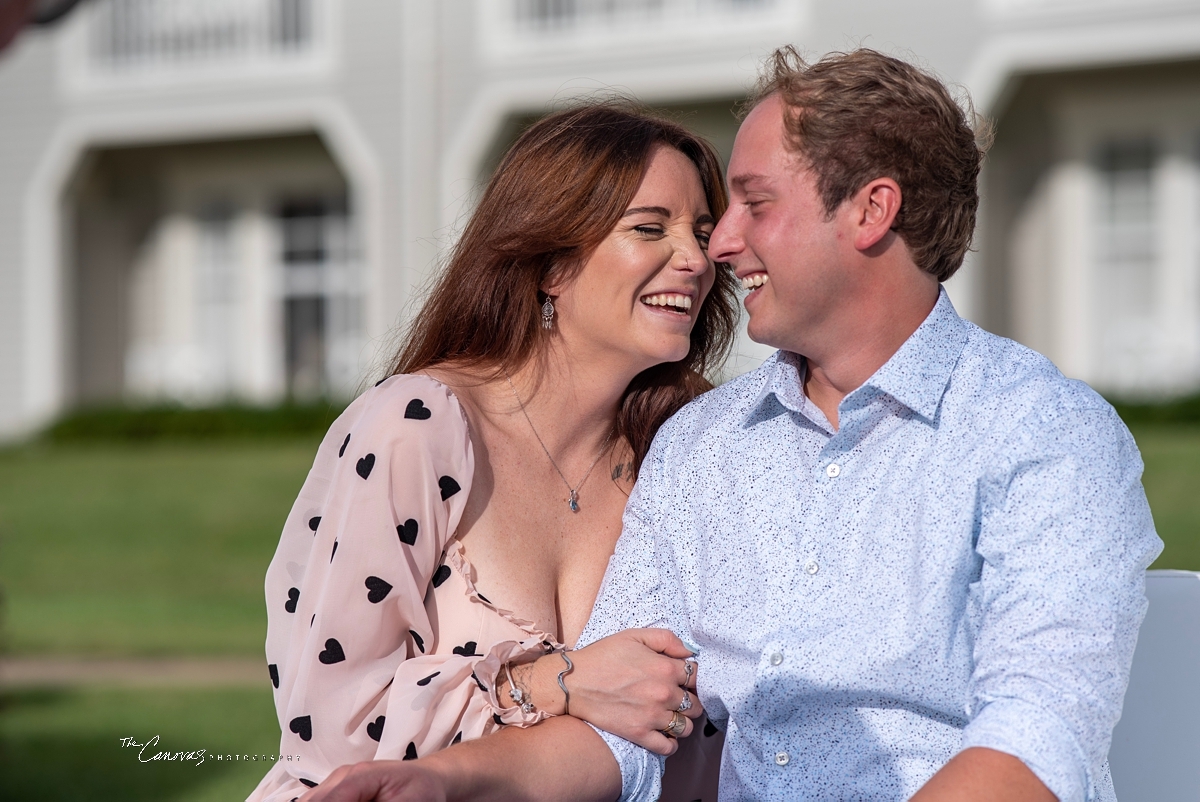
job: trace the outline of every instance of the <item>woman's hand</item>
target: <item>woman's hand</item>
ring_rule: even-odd
[[[332,772],[319,786],[307,792],[300,798],[300,802],[447,802],[447,793],[439,775],[415,761],[369,761],[351,765],[345,765]]]
[[[631,629],[612,635],[569,654],[575,669],[563,677],[570,694],[570,714],[659,754],[670,755],[678,748],[677,740],[661,732],[674,721],[673,712],[678,711],[687,718],[681,738],[692,731],[692,719],[698,718],[704,710],[695,695],[695,662],[685,665],[685,658],[693,655],[674,634],[664,629]],[[557,674],[567,666],[559,654],[540,657],[533,668],[534,701],[549,712],[562,713],[563,695],[557,684]],[[685,693],[690,705],[687,710],[679,710],[685,705]],[[538,700],[552,700],[552,706],[544,705]]]

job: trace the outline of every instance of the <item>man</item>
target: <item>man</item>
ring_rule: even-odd
[[[751,337],[782,349],[759,369],[732,381],[687,406],[660,431],[626,511],[625,528],[581,644],[632,627],[666,627],[699,648],[699,699],[726,735],[720,799],[1114,800],[1105,761],[1144,608],[1143,571],[1161,549],[1140,484],[1141,462],[1132,439],[1109,405],[1083,384],[1067,380],[1041,356],[959,319],[940,285],[960,267],[974,227],[981,151],[963,113],[939,82],[903,62],[864,49],[809,65],[787,47],[775,53],[738,136],[730,165],[731,206],[712,236],[710,254],[733,265],[748,290]],[[658,798],[662,758],[564,716],[527,731],[509,731],[426,758],[429,771],[374,786],[382,798]]]

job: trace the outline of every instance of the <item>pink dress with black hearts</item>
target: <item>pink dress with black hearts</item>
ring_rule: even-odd
[[[450,388],[423,375],[398,375],[384,381],[355,400],[331,427],[287,521],[266,578],[268,621],[266,652],[282,734],[279,759],[251,794],[247,802],[289,802],[341,765],[376,759],[413,759],[509,725],[530,726],[547,716],[498,704],[494,679],[505,662],[533,659],[562,645],[530,622],[494,605],[476,590],[476,575],[455,535],[469,494],[475,465],[466,416]],[[666,791],[662,799],[715,800],[716,762],[701,771],[700,751],[719,753],[719,738],[689,738],[668,766],[681,795]],[[698,782],[711,791],[698,794]]]

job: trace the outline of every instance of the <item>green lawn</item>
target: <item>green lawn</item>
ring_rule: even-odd
[[[315,454],[315,440],[193,444],[43,446],[0,451],[0,586],[5,594],[4,648],[11,653],[52,653],[126,656],[172,654],[260,656],[266,628],[262,582],[284,520]]]
[[[1200,571],[1200,426],[1143,424],[1132,429],[1146,465],[1143,479],[1158,533],[1165,543],[1165,550],[1152,567]]]
[[[309,467],[317,444],[314,440],[139,445],[56,445],[0,451],[0,587],[5,592],[4,648],[11,653],[113,655],[260,655],[266,626],[261,583],[284,519]],[[1146,464],[1145,482],[1158,529],[1168,546],[1154,567],[1200,570],[1200,427],[1142,425],[1134,430]]]
[[[0,694],[0,799],[27,802],[225,802],[244,799],[270,767],[266,761],[227,761],[225,756],[267,756],[278,752],[279,732],[268,687],[258,690],[113,690],[43,691]],[[204,761],[166,762],[150,760],[157,751],[194,752],[206,749]],[[135,747],[122,747],[121,738],[131,738],[141,745],[158,735],[157,745],[142,751]]]

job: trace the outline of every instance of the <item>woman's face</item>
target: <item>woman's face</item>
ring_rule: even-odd
[[[690,334],[702,304],[715,280],[715,265],[707,255],[708,241],[715,224],[707,203],[697,168],[686,156],[672,148],[660,145],[653,150],[646,174],[623,216],[592,254],[578,274],[562,285],[546,288],[556,301],[555,325],[570,356],[597,364],[615,362],[633,375],[658,363],[683,360],[690,350]]]

